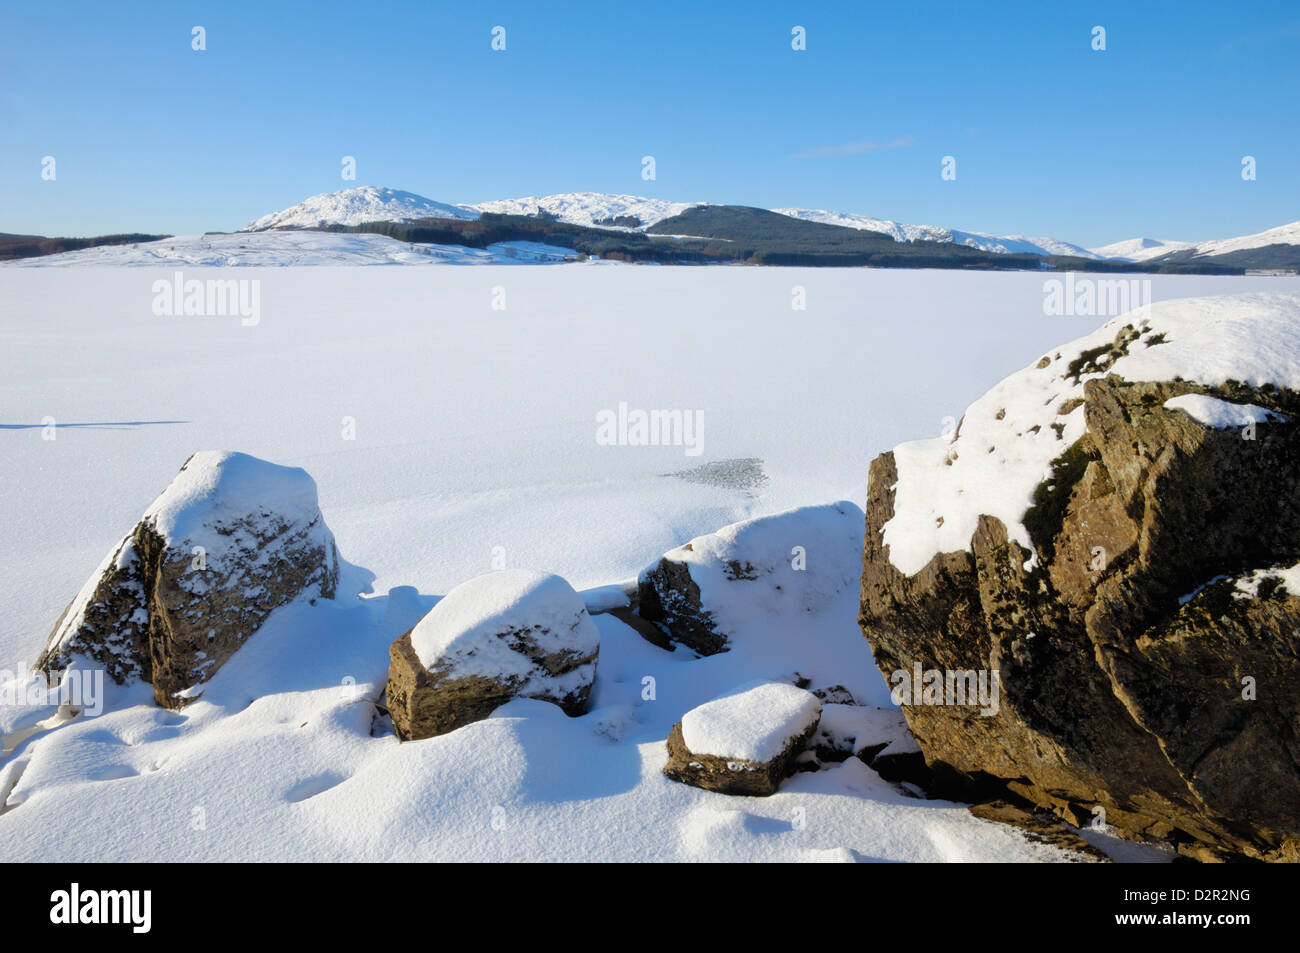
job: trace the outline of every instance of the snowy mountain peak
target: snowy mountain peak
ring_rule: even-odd
[[[1102,258],[1135,261],[1142,261],[1185,248],[1192,247],[1192,243],[1144,238],[1133,238],[1090,249],[1093,253]]]
[[[354,225],[377,221],[409,221],[421,218],[476,219],[479,213],[466,207],[437,202],[414,193],[382,187],[364,186],[310,197],[297,205],[262,217],[250,223],[241,231],[259,231],[281,228],[313,228],[331,224]]]
[[[629,195],[587,192],[557,194],[541,197],[529,197],[488,201],[471,206],[479,212],[529,216],[536,216],[543,212],[565,222],[588,226],[643,228],[680,214],[690,208],[707,203],[675,202]]]

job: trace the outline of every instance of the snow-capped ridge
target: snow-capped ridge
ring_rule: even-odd
[[[1090,249],[1093,254],[1104,259],[1114,259],[1140,262],[1186,248],[1192,247],[1192,243],[1178,241],[1143,238],[1133,238]]]
[[[776,213],[803,220],[888,234],[897,242],[931,241],[948,244],[958,244],[984,251],[1002,254],[1062,255],[1095,258],[1099,256],[1081,246],[1048,237],[1000,236],[985,233],[956,230],[934,225],[912,225],[857,214],[795,208],[772,209]]]
[[[486,201],[472,206],[477,212],[527,216],[537,216],[543,212],[561,221],[573,224],[598,227],[614,227],[613,220],[623,218],[636,218],[640,224],[620,226],[628,228],[645,228],[704,203],[676,202],[630,195],[589,192],[555,194],[541,197],[530,196],[521,198]]]
[[[1272,245],[1300,245],[1300,221],[1295,221],[1260,232],[1233,238],[1193,242],[1161,240],[1144,238],[1134,238],[1091,249],[1098,257],[1143,262],[1182,251],[1184,256],[1195,259],[1263,248]]]
[[[365,186],[311,196],[298,204],[255,220],[240,230],[247,232],[281,228],[312,228],[335,224],[352,225],[381,221],[407,222],[423,218],[447,218],[469,220],[479,218],[479,212],[465,207],[438,202],[410,192],[375,186]]]

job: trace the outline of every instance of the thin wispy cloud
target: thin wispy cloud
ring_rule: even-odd
[[[829,146],[797,153],[793,158],[804,159],[829,158],[844,156],[865,154],[913,146],[914,142],[911,135],[886,142],[869,141],[865,140],[836,146]]]

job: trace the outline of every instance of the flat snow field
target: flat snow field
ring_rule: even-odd
[[[726,798],[663,779],[666,731],[688,709],[739,683],[799,665],[797,646],[759,661],[736,651],[700,661],[661,652],[606,615],[598,617],[602,646],[592,715],[572,720],[544,702],[513,702],[492,718],[439,739],[405,745],[369,734],[369,707],[339,696],[340,675],[376,694],[387,671],[387,644],[456,584],[501,566],[559,573],[578,590],[627,580],[665,551],[740,518],[842,499],[864,502],[870,458],[902,441],[939,434],[995,382],[1110,317],[1045,317],[1042,274],[722,267],[202,268],[181,263],[185,279],[258,280],[261,319],[251,327],[232,316],[155,316],[153,282],[172,279],[176,268],[0,268],[0,569],[8,596],[0,620],[0,670],[30,666],[66,603],[195,450],[235,449],[310,472],[355,590],[373,576],[369,598],[336,607],[286,609],[221,671],[202,700],[174,715],[125,692],[110,711],[30,740],[0,772],[0,859],[1059,859],[1059,853],[948,804],[908,798],[856,761],[792,779],[772,799]],[[854,593],[845,593],[818,623],[823,641],[809,663],[875,705],[889,700],[854,621]],[[597,416],[626,409],[701,411],[698,447],[605,445],[597,441]],[[1300,291],[1295,278],[1151,277],[1153,300],[1242,291]],[[763,464],[724,467],[685,479],[675,474],[712,463],[751,459]],[[641,679],[658,671],[658,701],[642,703]],[[791,309],[796,287],[805,293],[807,310]]]

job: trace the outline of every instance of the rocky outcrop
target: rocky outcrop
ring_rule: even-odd
[[[487,717],[499,706],[518,696],[553,702],[573,717],[587,711],[599,650],[599,634],[580,596],[559,576],[521,571],[499,571],[473,579],[453,589],[415,626],[392,644],[386,702],[397,736],[403,740],[416,740],[443,734]]]
[[[1256,374],[1250,387],[1222,371],[1260,358],[1250,348],[1285,332],[1263,319],[1252,328],[1252,301],[1233,309],[1211,298],[1214,310],[1201,314],[1157,305],[1141,322],[1119,322],[1014,376],[973,407],[946,446],[916,445],[875,459],[870,474],[860,622],[882,673],[898,691],[910,728],[930,764],[980,783],[998,779],[1010,791],[1081,825],[1100,817],[1123,832],[1169,840],[1191,857],[1300,860],[1300,569],[1300,395],[1285,375]],[[922,672],[996,673],[1000,697],[986,708],[912,691]],[[965,548],[936,551],[917,569],[917,536],[933,548],[945,521],[969,518],[973,527]],[[1020,505],[999,494],[998,458],[1004,458],[1007,481],[1024,478],[1014,467],[1040,473],[1032,495]],[[1061,438],[1046,468],[1034,443],[1055,426]],[[975,454],[979,465],[954,474],[954,461]],[[1172,373],[1182,366],[1199,372],[1199,380]],[[1039,422],[1022,410],[1041,407]],[[891,543],[909,552],[897,561]],[[1130,379],[1148,372],[1168,379]]]
[[[781,781],[794,771],[794,763],[816,731],[821,714],[821,701],[811,692],[780,682],[760,682],[742,686],[727,695],[692,709],[671,730],[667,740],[668,760],[663,773],[675,780],[718,793],[765,796],[775,793]]]
[[[678,643],[703,656],[727,651],[734,635],[753,615],[819,611],[838,593],[855,583],[862,528],[863,512],[853,503],[841,502],[822,506],[810,506],[740,522],[695,539],[671,551],[639,575],[637,609],[640,618],[662,628],[667,642]],[[658,644],[662,642],[642,631],[643,637]]]
[[[1110,856],[1088,843],[1075,831],[1048,812],[1027,810],[1011,803],[995,800],[972,805],[969,812],[984,820],[1016,827],[1026,839],[1036,843],[1046,844],[1069,852],[1074,862],[1091,863],[1110,863]]]
[[[241,453],[203,452],[193,455],[132,530],[111,552],[59,619],[36,666],[53,683],[75,660],[102,667],[118,684],[137,679],[152,683],[158,704],[177,709],[201,693],[201,686],[251,637],[274,610],[298,599],[333,598],[338,581],[338,560],[333,538],[318,509],[315,483],[303,470],[279,466]]]

